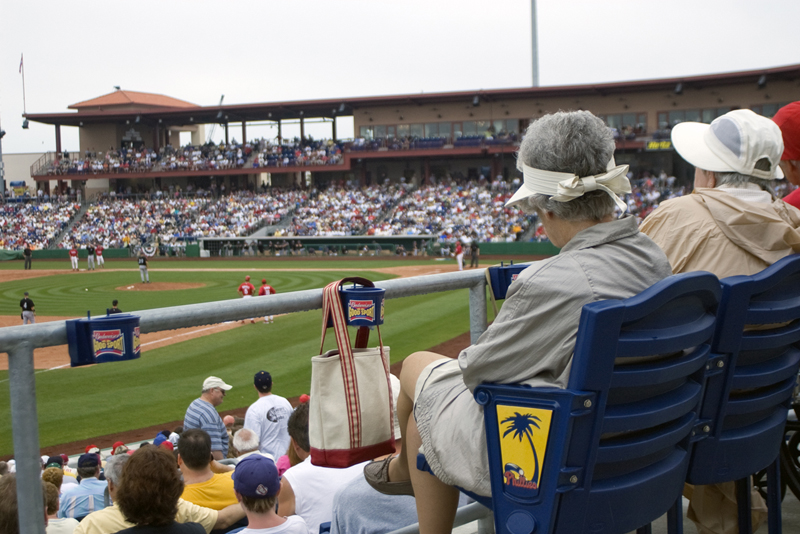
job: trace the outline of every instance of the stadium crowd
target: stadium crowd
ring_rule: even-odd
[[[503,205],[511,195],[507,182],[498,179],[489,185],[485,179],[474,182],[446,179],[435,185],[424,186],[412,191],[401,199],[387,217],[372,228],[369,233],[376,235],[438,235],[442,241],[450,242],[461,239],[476,239],[480,241],[514,241],[529,225],[529,218],[516,208],[507,208]]]
[[[46,249],[68,225],[80,208],[78,203],[57,201],[47,202],[42,202],[10,203],[0,204],[0,248],[14,250],[21,250],[27,245],[34,249]]]
[[[333,185],[323,190],[312,189],[294,211],[291,225],[275,234],[277,236],[337,236],[370,234],[375,224],[406,192],[406,188],[400,185],[388,184],[378,186],[358,187],[350,183],[342,186]]]
[[[56,176],[82,174],[119,174],[173,171],[195,171],[237,169],[247,166],[258,167],[283,167],[297,165],[341,165],[346,144],[325,139],[319,140],[308,138],[301,140],[297,138],[278,141],[261,138],[242,144],[234,140],[229,143],[216,144],[211,142],[201,145],[186,145],[182,147],[167,145],[157,149],[141,145],[134,147],[110,148],[106,151],[86,151],[82,154],[71,154],[67,151],[60,153],[40,173]]]
[[[162,242],[193,240],[199,237],[235,237],[249,235],[265,224],[276,224],[294,208],[303,195],[300,191],[272,188],[269,194],[255,194],[243,191],[219,197],[170,197],[136,200],[121,198],[105,198],[89,207],[84,215],[58,246],[68,249],[71,243],[83,244],[101,241],[106,248],[120,248],[158,240]]]
[[[258,192],[243,190],[231,192],[213,184],[209,190],[173,187],[166,191],[155,191],[144,198],[114,192],[89,205],[86,212],[57,246],[63,248],[95,242],[107,248],[122,248],[152,242],[170,243],[192,241],[200,237],[246,237],[265,225],[277,225],[291,215],[290,221],[275,231],[275,237],[363,235],[367,236],[436,235],[442,243],[477,241],[511,241],[523,239],[547,239],[537,218],[505,204],[520,183],[519,179],[489,181],[482,177],[476,181],[446,177],[416,188],[403,182],[359,187],[351,182],[334,184],[324,188],[300,189],[264,188]],[[34,249],[48,247],[80,209],[80,204],[64,201],[45,202],[33,199],[25,203],[7,203],[0,206],[0,248],[22,249],[27,242]],[[641,221],[662,202],[689,193],[689,187],[676,185],[675,178],[664,173],[643,172],[640,177],[631,179],[632,192],[624,197],[629,211]],[[775,185],[776,196],[781,197],[791,192],[794,186],[780,182]]]

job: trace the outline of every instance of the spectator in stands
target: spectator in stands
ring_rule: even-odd
[[[664,253],[647,237],[639,233],[635,217],[614,218],[614,210],[625,202],[617,196],[630,190],[627,165],[617,166],[613,162],[614,140],[603,121],[586,111],[549,114],[532,123],[521,143],[517,163],[525,180],[507,204],[521,204],[525,211],[536,211],[553,243],[563,250],[556,256],[533,264],[522,272],[510,290],[502,310],[477,343],[464,350],[455,361],[430,352],[415,353],[404,360],[398,406],[405,454],[367,465],[365,475],[373,487],[386,494],[414,494],[422,532],[442,532],[451,530],[458,498],[457,486],[480,495],[490,495],[483,413],[470,392],[481,382],[522,383],[533,386],[564,387],[568,380],[580,312],[584,305],[597,300],[625,298],[637,294],[671,273]],[[417,454],[422,446],[435,476],[414,469]]]
[[[18,506],[16,480],[16,475],[12,474],[8,474],[0,477],[0,532],[4,534],[19,534]],[[43,517],[45,526],[48,524],[47,510],[47,504],[46,483],[42,482],[44,513]]]
[[[237,458],[241,461],[241,459],[254,454],[259,454],[274,460],[275,458],[270,454],[260,452],[259,449],[260,445],[258,435],[248,428],[240,428],[233,436],[233,446],[238,454]]]
[[[116,503],[126,520],[136,525],[118,532],[126,534],[140,533],[205,534],[205,530],[201,524],[192,522],[179,523],[175,520],[178,510],[178,505],[184,485],[175,466],[173,455],[163,449],[156,447],[146,447],[135,452],[123,468],[123,483],[118,490]]]
[[[117,502],[116,493],[122,482],[122,474],[124,466],[131,456],[125,453],[110,457],[106,463],[105,472],[109,485],[109,495],[113,504],[102,510],[89,514],[79,525],[75,530],[75,534],[109,534],[135,525],[125,520]],[[232,505],[219,511],[201,507],[180,498],[178,505],[178,510],[175,518],[177,522],[193,522],[200,523],[208,533],[213,529],[227,529],[245,516],[239,505]]]
[[[772,119],[780,128],[784,145],[780,166],[788,182],[795,186],[800,186],[800,100],[782,107]],[[782,199],[796,208],[800,208],[800,189],[796,189],[791,193]]]
[[[775,123],[749,110],[735,110],[719,117],[710,124],[684,122],[672,128],[672,142],[679,154],[695,167],[695,189],[693,194],[663,203],[645,219],[641,227],[667,254],[674,273],[709,271],[721,278],[736,275],[753,275],[789,254],[800,252],[800,211],[787,203],[774,199],[768,181],[784,177],[779,164],[784,150],[781,131]],[[701,533],[729,534],[737,531],[735,484],[729,483],[710,486],[699,486],[689,490],[691,494],[687,516],[696,523]],[[752,493],[753,531],[767,512],[763,500],[754,488]]]
[[[237,465],[233,476],[235,493],[237,499],[245,510],[248,520],[248,526],[241,534],[268,534],[273,532],[283,534],[304,534],[308,533],[308,527],[301,517],[294,515],[287,518],[279,516],[275,511],[275,503],[281,488],[281,479],[273,460],[259,455],[243,458]]]
[[[292,412],[291,404],[284,398],[272,393],[273,382],[270,373],[262,370],[254,375],[254,385],[259,398],[248,409],[245,416],[244,426],[257,434],[260,445],[260,452],[272,455],[273,459],[279,457],[285,453],[289,445],[290,440],[287,426],[288,420]]]
[[[204,381],[200,398],[194,400],[187,409],[183,425],[185,429],[202,429],[210,436],[212,444],[212,452],[214,459],[219,460],[226,458],[228,453],[228,436],[226,428],[216,409],[223,401],[226,394],[232,387],[218,377],[210,376]]]
[[[220,510],[237,502],[233,491],[232,468],[224,466],[212,461],[211,439],[206,431],[199,429],[190,429],[183,432],[178,442],[178,464],[183,475],[185,486],[182,498],[195,504],[216,510]]]
[[[104,495],[108,483],[97,479],[100,474],[100,458],[98,453],[85,453],[78,458],[78,474],[81,479],[79,485],[72,487],[64,492],[61,499],[61,507],[58,512],[59,518],[70,517],[80,520],[93,511],[105,508]]]
[[[46,534],[72,534],[79,523],[75,518],[58,518],[57,513],[59,509],[59,489],[52,483],[43,480],[44,484],[46,502],[46,514],[48,520],[46,530]]]
[[[42,480],[49,482],[55,486],[60,492],[63,481],[64,475],[63,470],[59,467],[54,466],[52,467],[46,467],[42,474]]]
[[[365,463],[357,464],[348,468],[341,469],[316,466],[311,463],[308,425],[309,407],[308,402],[297,406],[289,419],[288,428],[292,446],[302,462],[290,468],[283,474],[280,493],[278,497],[278,513],[283,516],[299,515],[307,524],[309,534],[318,534],[320,523],[331,521],[334,495],[338,489],[356,477],[361,476]]]

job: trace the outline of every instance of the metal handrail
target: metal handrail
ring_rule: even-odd
[[[20,534],[44,534],[44,513],[41,489],[38,425],[33,358],[33,349],[67,344],[66,320],[46,323],[0,328],[0,353],[8,353],[10,396],[14,453],[17,466],[17,488]],[[140,317],[140,332],[146,333],[247,319],[252,317],[321,309],[322,305],[322,288],[275,295],[267,299],[236,299],[217,302],[210,308],[207,303],[148,310],[137,312]],[[487,327],[486,286],[485,273],[483,269],[397,279],[376,282],[375,286],[386,289],[385,298],[392,299],[469,288],[470,340],[474,344]]]

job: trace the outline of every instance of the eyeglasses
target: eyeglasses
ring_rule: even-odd
[[[220,388],[215,388],[218,389],[220,391],[223,397],[226,395],[226,391],[224,389]]]

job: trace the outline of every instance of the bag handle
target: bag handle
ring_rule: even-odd
[[[338,347],[347,408],[349,435],[351,447],[360,449],[362,440],[362,427],[360,402],[353,350],[350,345],[350,340],[344,313],[339,296],[339,288],[343,283],[354,282],[367,287],[374,287],[373,283],[366,279],[358,277],[350,277],[328,284],[323,291],[323,314],[320,353],[322,355],[328,320],[331,317]],[[366,348],[369,334],[369,327],[361,327],[357,336],[357,348]],[[387,382],[389,382],[389,369],[385,358],[379,326],[376,326],[378,332],[379,348]],[[392,412],[392,401],[390,397],[390,416]],[[363,342],[363,346],[358,346],[359,341]]]

